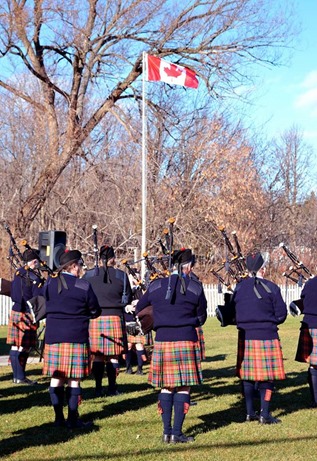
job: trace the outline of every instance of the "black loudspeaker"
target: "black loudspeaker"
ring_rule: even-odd
[[[43,231],[39,233],[39,243],[40,259],[44,261],[53,271],[59,266],[59,259],[61,255],[66,249],[66,232],[60,231],[50,230],[52,231]]]

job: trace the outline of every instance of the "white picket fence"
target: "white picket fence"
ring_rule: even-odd
[[[224,296],[223,293],[218,293],[218,285],[208,285],[204,285],[204,289],[207,300],[207,308],[208,316],[215,316],[215,310],[217,306],[223,304],[224,300]],[[290,302],[300,298],[301,288],[297,285],[280,285],[282,296],[285,301],[287,306],[289,306]],[[7,325],[12,306],[12,302],[10,298],[6,296],[0,295],[0,325]]]

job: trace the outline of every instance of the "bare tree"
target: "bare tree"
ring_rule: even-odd
[[[213,97],[221,97],[232,92],[250,76],[247,64],[257,62],[276,65],[281,47],[287,45],[291,34],[285,12],[281,15],[276,1],[259,0],[191,1],[184,4],[176,1],[160,0],[128,0],[124,1],[108,0],[64,1],[51,0],[43,1],[5,0],[0,6],[1,56],[0,87],[26,103],[38,119],[45,120],[45,135],[46,143],[40,165],[36,170],[34,186],[21,199],[18,209],[18,229],[26,231],[43,206],[61,174],[74,158],[81,155],[86,143],[90,143],[103,117],[120,119],[126,125],[126,101],[140,98],[139,78],[142,72],[142,55],[143,51],[184,64],[195,69]],[[21,86],[21,77],[27,75],[30,85]],[[35,97],[33,81],[37,83],[38,91]]]

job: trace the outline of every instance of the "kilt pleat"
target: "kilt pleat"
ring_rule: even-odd
[[[45,344],[44,355],[44,361],[43,374],[56,378],[69,378],[80,379],[90,375],[90,357],[88,344],[76,343],[59,343],[57,344]]]
[[[144,346],[152,346],[154,342],[152,332],[150,332],[145,335],[139,335],[135,336],[131,335],[127,335],[127,339],[128,343],[133,344],[141,344]]]
[[[206,359],[205,346],[205,342],[204,335],[202,327],[197,327],[196,330],[198,338],[198,341],[200,349],[201,361],[205,360]]]
[[[92,354],[96,355],[101,354],[107,356],[117,356],[123,353],[126,348],[126,336],[124,322],[122,318],[118,316],[100,316],[100,317],[90,320],[89,332],[90,340],[90,347]]]
[[[267,340],[243,340],[239,334],[238,343],[237,366],[237,376],[243,380],[262,381],[280,380],[285,379],[285,375],[282,351],[279,339]]]
[[[295,359],[296,361],[301,362],[309,363],[310,365],[317,366],[317,328],[310,329],[305,326],[300,329],[298,344]]]
[[[198,342],[186,341],[165,342],[155,341],[150,367],[148,382],[153,386],[159,388],[171,388],[185,386],[190,386],[202,383],[203,379],[202,375],[200,355],[200,347]]]
[[[142,344],[144,347],[147,343],[147,339],[145,335],[138,335],[134,336],[132,335],[127,335],[127,339],[128,343],[133,344]]]
[[[13,311],[11,311],[8,327],[7,338],[6,342],[9,344],[27,349],[31,348],[36,346],[37,335],[36,334],[37,329],[37,325],[32,323],[31,318],[28,313],[24,313]]]

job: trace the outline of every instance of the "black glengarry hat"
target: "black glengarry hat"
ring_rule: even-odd
[[[115,257],[115,255],[114,250],[112,246],[104,245],[100,247],[100,257],[102,260],[106,260],[106,261]]]
[[[78,261],[81,260],[82,256],[81,252],[78,250],[65,250],[61,255],[59,261],[60,265],[59,269],[61,269],[67,265]]]
[[[38,260],[39,258],[39,254],[40,254],[39,250],[31,248],[29,248],[25,250],[22,256],[23,256],[23,260],[26,262],[28,262],[32,261],[36,259]]]
[[[248,255],[246,258],[246,265],[249,272],[254,273],[258,272],[259,269],[263,266],[264,262],[264,260],[260,252],[256,252],[258,253],[253,253]]]
[[[175,250],[172,255],[172,263],[173,265],[177,264],[181,265],[193,262],[193,257],[192,250],[190,249],[181,248],[180,250]]]

